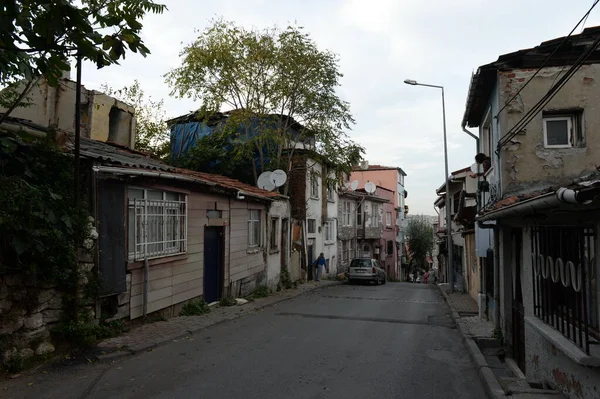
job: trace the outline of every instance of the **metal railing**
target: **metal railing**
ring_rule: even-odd
[[[134,210],[134,221],[128,225],[134,229],[133,237],[134,241],[133,250],[129,254],[129,258],[134,261],[178,254],[187,252],[187,222],[186,201],[158,200],[132,199],[129,203],[129,208]]]
[[[598,342],[589,335],[598,331],[598,306],[597,289],[592,282],[596,276],[596,268],[595,245],[596,235],[593,228],[580,226],[540,226],[532,228],[532,261],[534,312],[537,317],[554,328],[588,354],[590,353],[590,345]]]

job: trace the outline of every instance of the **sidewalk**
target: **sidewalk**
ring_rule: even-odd
[[[531,388],[524,377],[520,372],[512,359],[504,358],[504,349],[501,341],[493,337],[494,327],[493,322],[471,315],[477,312],[477,302],[467,294],[460,292],[448,293],[449,284],[440,284],[438,286],[449,307],[452,319],[455,323],[467,350],[478,372],[489,399],[511,398],[518,399],[557,399],[562,398],[561,394],[555,391]],[[501,360],[499,354],[503,355]]]
[[[308,292],[319,289],[342,284],[342,282],[325,280],[318,283],[311,281],[300,285],[296,288],[282,291],[265,298],[260,298],[242,305],[227,307],[212,307],[211,312],[203,315],[177,317],[140,326],[120,336],[101,341],[97,346],[102,350],[103,354],[97,356],[97,360],[114,360],[118,358],[149,350],[156,347],[184,337],[214,325],[236,319],[269,306],[294,298]]]

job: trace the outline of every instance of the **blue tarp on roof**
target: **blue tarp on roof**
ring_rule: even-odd
[[[194,147],[199,139],[212,133],[217,126],[209,126],[202,122],[187,122],[185,123],[180,123],[172,125],[170,134],[171,152],[173,159],[177,159],[188,150]]]

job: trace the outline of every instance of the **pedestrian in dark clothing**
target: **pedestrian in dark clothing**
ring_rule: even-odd
[[[319,257],[317,258],[313,264],[316,268],[316,282],[320,281],[321,275],[326,264],[326,261],[324,257],[324,253],[320,253]]]

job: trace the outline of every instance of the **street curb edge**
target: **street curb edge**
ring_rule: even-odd
[[[470,334],[471,333],[466,332],[458,321],[461,318],[457,311],[452,308],[449,302],[448,294],[438,285],[439,290],[442,294],[450,312],[451,317],[456,326],[465,347],[470,356],[470,357],[483,384],[489,399],[495,399],[506,398],[505,392],[496,378],[475,341]]]

